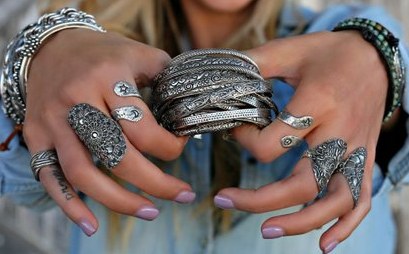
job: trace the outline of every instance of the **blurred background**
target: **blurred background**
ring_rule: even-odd
[[[16,206],[6,199],[2,198],[0,201],[0,254],[46,254],[65,253],[69,244],[69,236],[72,223],[68,221],[59,209],[55,208],[45,213],[36,213],[25,208]],[[23,27],[27,24],[36,20],[38,16],[38,7],[33,0],[0,0],[0,59],[9,40]],[[385,8],[402,23],[405,29],[406,41],[409,41],[409,16],[407,12],[409,9],[409,0],[337,0],[301,0],[302,4],[314,9],[319,10],[329,5],[339,3],[353,3],[364,2],[374,4],[381,5]],[[396,223],[398,226],[399,234],[397,254],[409,254],[409,186],[407,187],[402,187],[392,193],[392,204],[394,208]]]

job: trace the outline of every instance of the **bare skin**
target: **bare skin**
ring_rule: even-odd
[[[119,80],[126,80],[139,86],[148,85],[153,76],[161,70],[169,58],[165,52],[111,33],[98,33],[86,30],[73,29],[60,32],[43,47],[33,61],[29,76],[27,110],[24,135],[31,153],[47,149],[57,149],[62,170],[67,180],[69,194],[73,186],[112,210],[124,214],[133,215],[146,206],[155,208],[150,200],[122,188],[94,166],[88,153],[68,125],[66,118],[69,108],[78,103],[88,103],[108,114],[112,108],[131,104],[142,108],[145,115],[142,121],[135,123],[121,123],[129,149],[124,159],[113,171],[115,175],[128,181],[151,195],[165,199],[173,200],[182,192],[192,190],[189,185],[161,171],[146,159],[141,153],[147,153],[162,159],[174,159],[180,155],[187,138],[178,138],[159,126],[142,100],[135,98],[116,98],[112,92],[112,85]],[[340,218],[321,238],[320,245],[323,250],[334,241],[340,242],[347,238],[369,211],[371,200],[371,180],[375,154],[375,149],[381,126],[387,87],[387,76],[375,49],[354,32],[323,32],[275,40],[246,52],[259,66],[264,77],[281,77],[296,88],[296,94],[286,109],[296,115],[311,115],[316,119],[312,129],[295,131],[277,120],[262,130],[249,125],[235,129],[233,133],[236,139],[260,161],[270,162],[286,151],[279,145],[281,136],[290,135],[303,136],[311,147],[335,137],[344,139],[348,144],[347,154],[359,146],[367,147],[368,152],[362,194],[356,209],[352,210],[353,203],[346,180],[340,174],[332,178],[327,196],[299,213],[270,218],[261,227],[281,227],[287,235],[306,233],[333,219]],[[254,212],[265,212],[308,202],[316,196],[318,191],[308,159],[302,159],[297,165],[292,176],[284,180],[253,190],[230,188],[221,190],[218,196],[230,199],[238,210]],[[226,13],[216,7],[201,9],[182,0],[191,29],[193,41],[197,47],[211,47],[228,38],[248,15],[244,8],[252,4],[243,0],[243,8],[237,8],[236,12]],[[79,198],[66,199],[60,185],[51,170],[41,170],[40,179],[47,190],[69,217],[78,224],[85,219],[97,228],[98,222],[92,213]],[[189,19],[189,12],[205,19],[218,14],[221,18],[205,24]],[[229,23],[219,31],[214,28],[228,16]],[[146,59],[143,63],[134,59]],[[198,0],[202,5],[207,2]]]

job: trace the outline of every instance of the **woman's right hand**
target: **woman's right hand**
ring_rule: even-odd
[[[134,41],[113,33],[102,33],[84,29],[68,29],[58,33],[45,43],[33,60],[30,69],[27,88],[27,108],[23,132],[26,143],[31,153],[52,149],[57,151],[60,165],[47,166],[41,169],[39,177],[46,190],[71,220],[78,224],[87,235],[92,235],[98,227],[98,222],[94,215],[77,195],[77,189],[115,212],[150,220],[156,218],[159,212],[149,199],[127,190],[95,166],[90,153],[77,136],[67,121],[68,111],[76,104],[87,103],[109,116],[112,109],[122,106],[134,105],[143,110],[143,119],[137,122],[119,121],[125,137],[127,149],[122,161],[111,170],[114,175],[132,184],[141,190],[153,196],[182,203],[193,202],[195,195],[188,184],[163,172],[142,155],[145,153],[164,160],[171,160],[179,156],[187,140],[186,138],[177,137],[160,126],[156,121],[146,104],[139,97],[118,97],[113,90],[115,82],[124,81],[139,87],[147,85],[157,73],[161,71],[170,58],[164,51]]]

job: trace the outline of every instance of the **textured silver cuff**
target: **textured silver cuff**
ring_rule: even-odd
[[[95,22],[94,17],[81,11],[71,8],[64,8],[56,12],[43,15],[37,22],[29,25],[14,38],[9,44],[6,51],[0,82],[1,95],[3,99],[5,113],[18,124],[24,123],[26,104],[26,90],[28,70],[33,56],[38,52],[44,41],[52,35],[64,29],[77,28],[83,28],[90,29],[95,31],[104,32],[105,30]]]

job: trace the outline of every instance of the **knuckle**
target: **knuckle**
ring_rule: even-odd
[[[154,55],[162,65],[164,65],[169,62],[171,58],[170,58],[169,54],[165,51],[161,49],[156,49],[155,51],[155,55]]]

